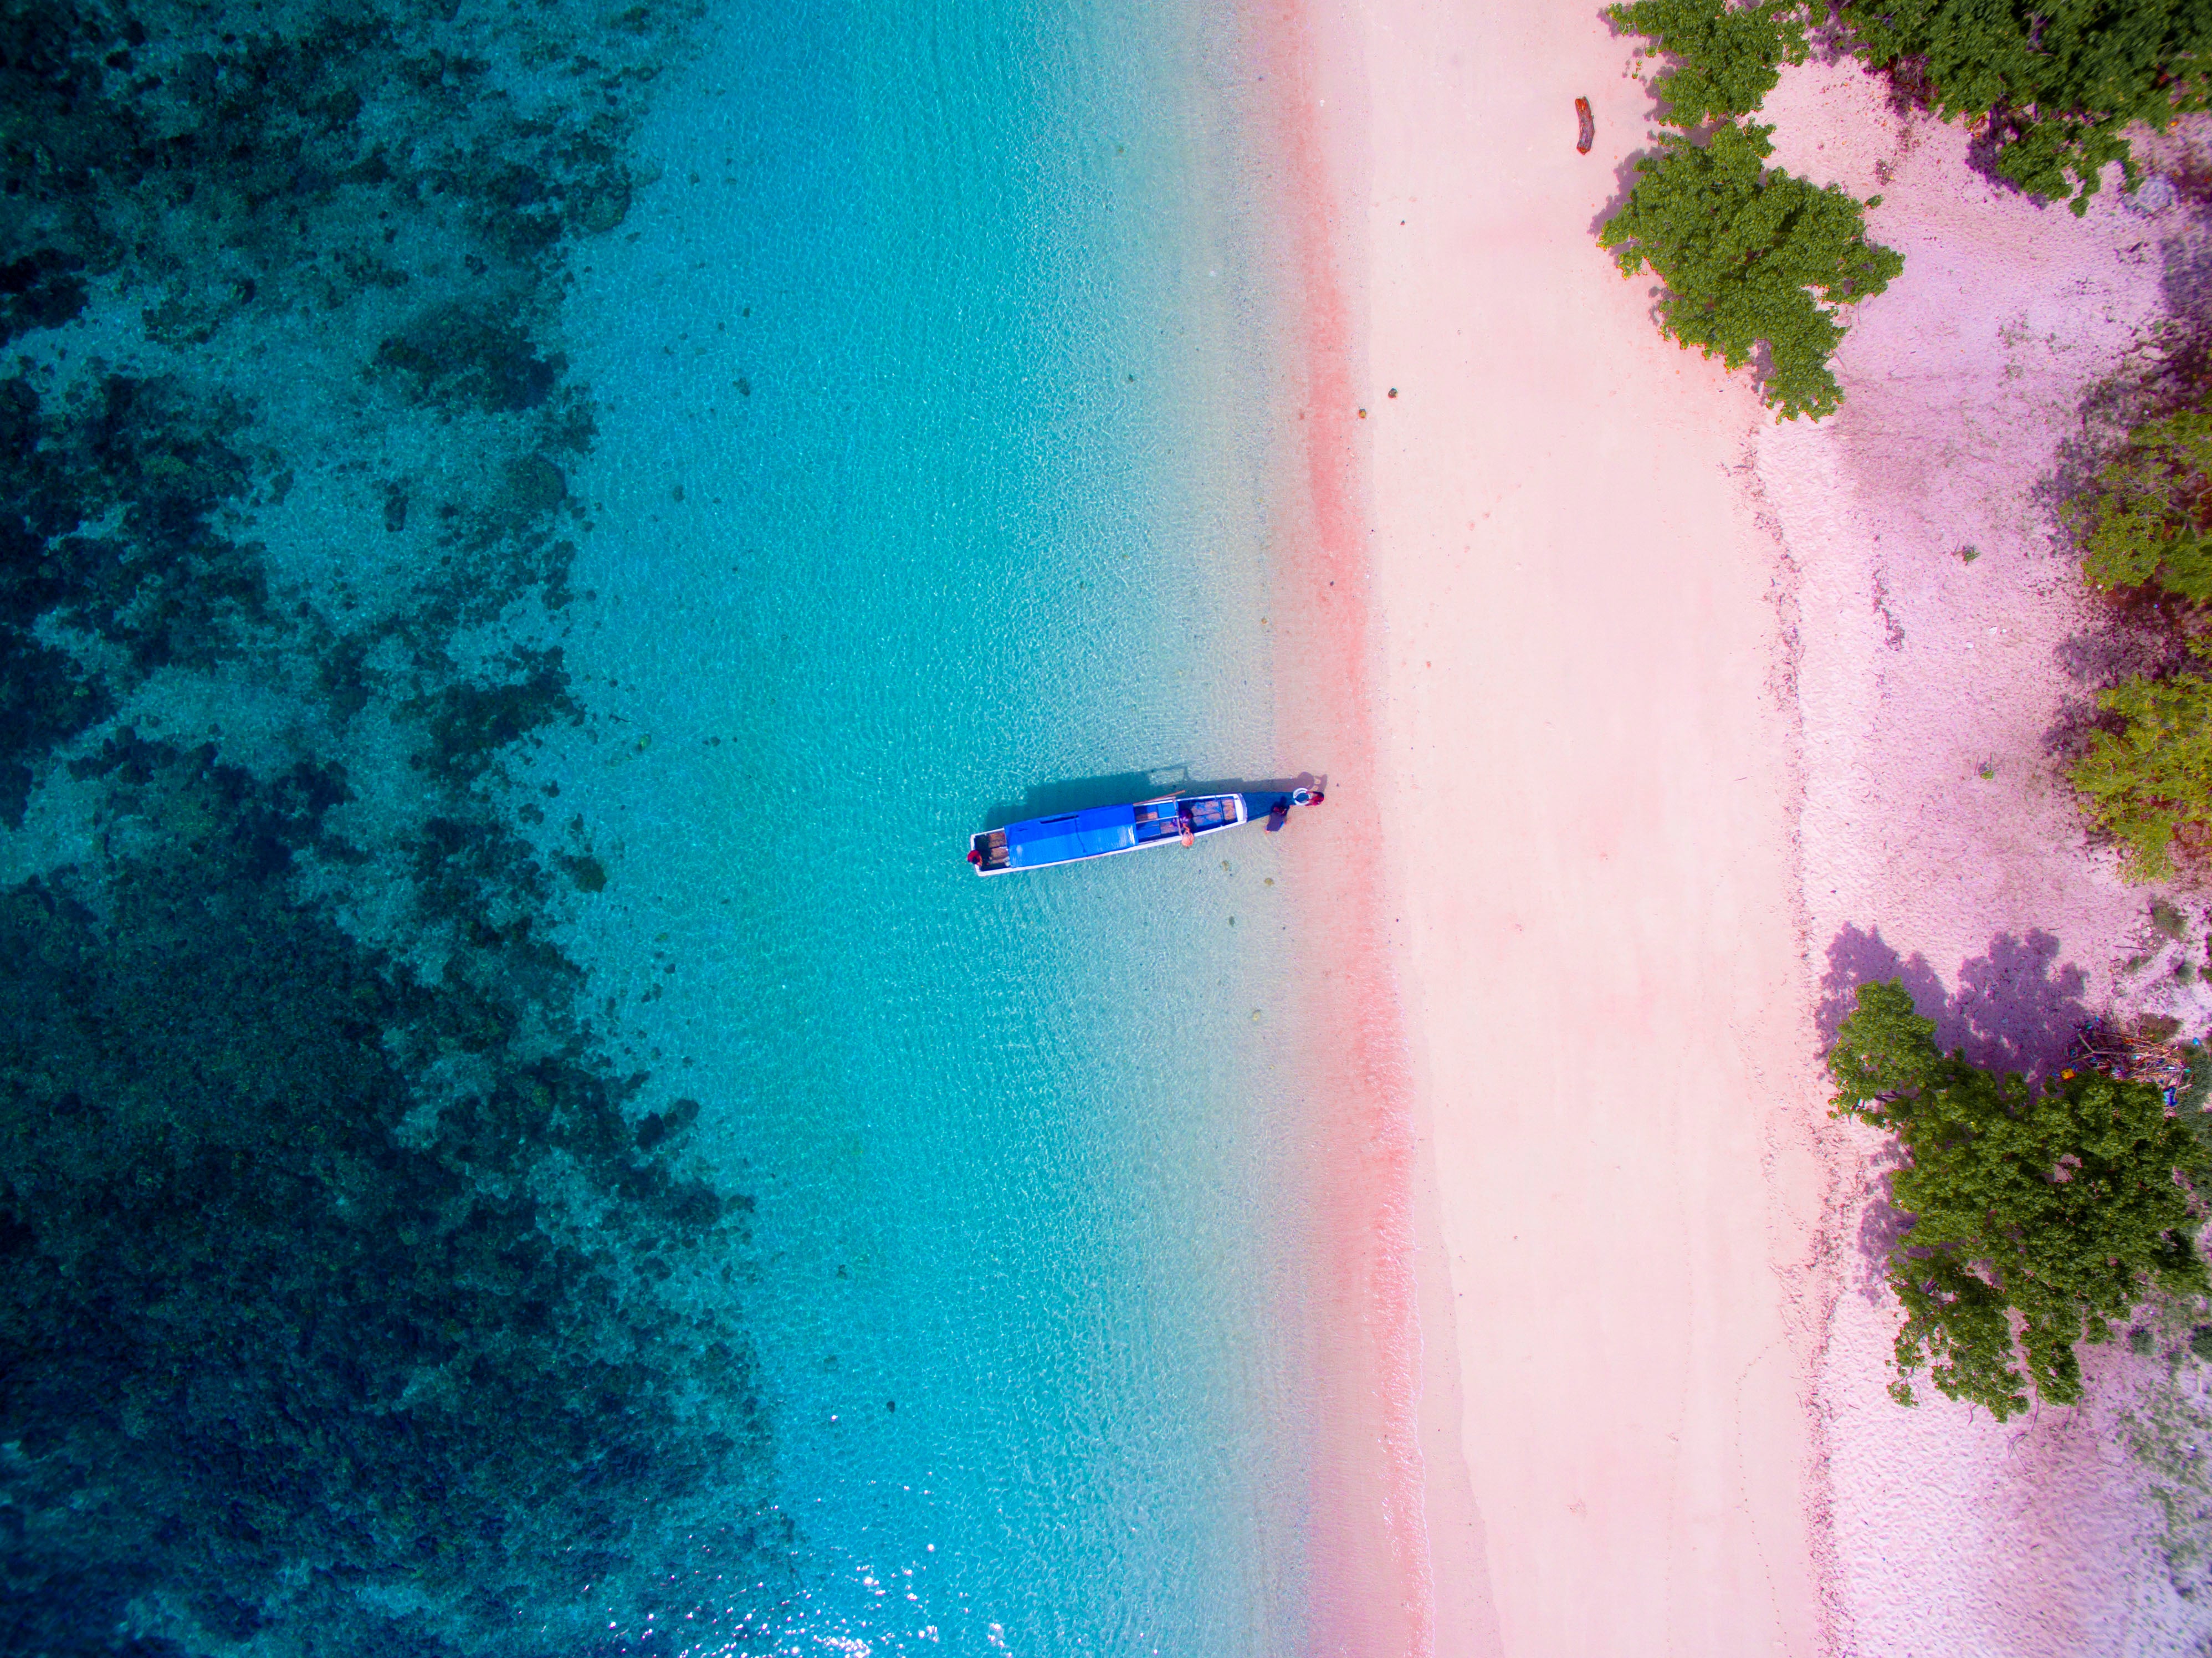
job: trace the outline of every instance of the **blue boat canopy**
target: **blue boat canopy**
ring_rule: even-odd
[[[1135,806],[1130,805],[1116,805],[1010,824],[1006,830],[1008,865],[1025,867],[1097,855],[1133,847],[1137,844]]]

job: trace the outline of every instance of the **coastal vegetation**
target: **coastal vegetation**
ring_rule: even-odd
[[[2201,521],[2212,500],[2212,412],[2186,409],[2164,418],[2144,421],[2131,429],[2121,451],[2102,468],[2092,494],[2069,514],[2082,545],[2084,574],[2093,586],[2106,592],[2155,586],[2198,606],[2212,600],[2212,548]]]
[[[1652,54],[1662,53],[1674,61],[1655,78],[1651,89],[1663,100],[1669,123],[1683,130],[1756,112],[1778,80],[1779,65],[1802,64],[1808,58],[1805,8],[1800,0],[1764,0],[1764,3],[1730,7],[1717,0],[1635,0],[1609,7],[1607,15],[1616,25],[1650,39]]]
[[[2212,1177],[2212,1147],[2166,1106],[2160,1089],[2087,1070],[2036,1086],[2017,1073],[1988,1071],[1936,1047],[1934,1021],[1919,1017],[1900,981],[1863,985],[1827,1056],[1834,1110],[1893,1134],[1904,1159],[1891,1178],[1891,1202],[1908,1220],[1884,1266],[1906,1318],[1894,1342],[1897,1400],[1914,1404],[1912,1378],[1923,1372],[1945,1396],[1984,1406],[2001,1421],[2027,1408],[2031,1398],[2071,1404],[2082,1397],[2079,1345],[2109,1341],[2113,1327],[2155,1297],[2201,1297],[2211,1284],[2195,1243],[2205,1212],[2198,1193]]]
[[[1598,237],[1628,278],[1648,268],[1667,284],[1655,313],[1667,336],[1740,368],[1762,348],[1761,397],[1779,419],[1832,413],[1843,394],[1828,365],[1844,333],[1838,310],[1880,293],[1903,267],[1898,254],[1867,239],[1863,210],[1879,204],[1765,166],[1772,128],[1749,124],[1784,66],[1806,63],[1814,43],[1887,73],[1899,99],[1973,125],[1988,167],[2039,202],[2063,199],[2083,213],[2106,165],[2118,162],[2131,191],[2142,175],[2123,131],[2136,122],[2161,131],[2180,115],[2212,108],[2212,11],[2200,7],[2124,8],[2087,0],[1963,7],[1936,0],[1844,0],[1833,13],[1793,0],[1633,0],[1608,8],[1611,21],[1650,43],[1638,52],[1667,60],[1650,84],[1662,107],[1656,150],[1638,158],[1630,197]]]
[[[2097,695],[2097,707],[2114,725],[2091,732],[2086,751],[2072,763],[2068,774],[2089,825],[2121,847],[2124,877],[2139,883],[2168,878],[2175,873],[2177,855],[2197,851],[2212,827],[2212,682],[2200,672],[2183,671],[2164,675],[2136,674]],[[2212,654],[2212,645],[2198,641],[2191,649],[2199,658]]]
[[[1672,62],[1653,81],[1668,125],[1653,151],[1638,158],[1629,198],[1598,234],[1626,279],[1648,268],[1666,284],[1654,311],[1662,333],[1736,369],[1763,351],[1761,398],[1783,420],[1833,413],[1843,394],[1828,365],[1844,331],[1836,311],[1881,293],[1903,267],[1899,254],[1867,239],[1863,203],[1840,190],[1768,167],[1773,127],[1738,119],[1755,112],[1784,64],[1805,62],[1808,51],[1804,7],[1778,0],[1735,9],[1716,0],[1638,0],[1609,9],[1615,24],[1646,36]]]
[[[1842,0],[1833,11],[1790,0],[1730,7],[1724,0],[1639,0],[1611,7],[1607,16],[1674,61],[1654,82],[1676,127],[1754,113],[1778,79],[1779,64],[1806,62],[1810,30],[1825,47],[1887,74],[1901,99],[1974,126],[1992,171],[2039,201],[2065,199],[2078,215],[2100,187],[2101,169],[2117,161],[2130,190],[2142,175],[2124,131],[2133,123],[2162,131],[2181,115],[2212,109],[2212,12],[2200,6],[2114,6],[2103,0],[2055,0],[1963,6],[1940,0]]]
[[[2200,851],[2212,826],[2212,679],[2197,665],[2212,655],[2212,641],[2202,633],[2205,606],[2212,602],[2212,546],[2203,521],[2212,504],[2212,414],[2198,405],[2202,396],[2185,390],[2179,404],[2137,421],[2065,516],[2091,588],[2133,604],[2143,625],[2167,635],[2181,660],[2168,670],[2136,672],[2095,698],[2102,720],[2066,771],[2090,828],[2121,848],[2125,878],[2140,882],[2170,878],[2179,863]]]
[[[2118,161],[2131,190],[2142,173],[2122,131],[2133,122],[2162,131],[2179,115],[2212,108],[2212,10],[2192,5],[2116,6],[2105,0],[2056,0],[1961,6],[1942,0],[1844,0],[1838,11],[1844,48],[1890,75],[1893,86],[1947,119],[1963,118],[1978,126],[1996,173],[2040,201],[2066,198],[2075,214],[2084,213],[2105,166]]]
[[[1702,144],[1684,132],[1662,133],[1657,151],[1638,161],[1638,181],[1620,212],[1605,226],[1598,240],[1629,278],[1647,266],[1667,284],[1656,307],[1661,328],[1671,337],[1736,369],[1765,349],[1762,396],[1780,418],[1826,416],[1838,408],[1842,392],[1828,365],[1844,331],[1834,310],[1881,292],[1903,267],[1899,255],[1866,239],[1863,204],[1844,192],[1765,166],[1772,127],[1724,123]]]

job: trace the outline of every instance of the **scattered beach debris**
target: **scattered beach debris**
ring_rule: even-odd
[[[1575,101],[1579,129],[1577,149],[1579,153],[1588,154],[1593,147],[1595,136],[1595,123],[1591,106],[1586,97],[1577,97]]]
[[[2148,1083],[2162,1089],[2167,1106],[2172,1108],[2188,1090],[2193,1065],[2203,1060],[2202,1043],[2178,1040],[2179,1021],[2163,1016],[2145,1016],[2136,1020],[2132,1029],[2117,1025],[2103,1017],[2093,1018],[2078,1028],[2069,1057],[2073,1067],[2097,1070],[2118,1080]],[[2071,1078],[2074,1068],[2061,1074]]]
[[[2161,175],[2154,174],[2144,179],[2133,192],[2123,194],[2122,203],[2130,212],[2142,217],[2154,216],[2172,207],[2178,198],[2179,193],[2172,179]]]

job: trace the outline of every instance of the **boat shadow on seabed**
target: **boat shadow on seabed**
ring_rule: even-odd
[[[1240,793],[1244,795],[1249,822],[1264,823],[1271,833],[1281,829],[1285,817],[1271,811],[1278,800],[1286,800],[1298,788],[1322,793],[1327,788],[1326,776],[1306,772],[1287,779],[1196,780],[1190,777],[1188,767],[1179,765],[1085,778],[1057,780],[1030,786],[1019,802],[995,804],[984,819],[986,829],[996,829],[1018,822],[1152,798],[1172,792],[1190,796]]]

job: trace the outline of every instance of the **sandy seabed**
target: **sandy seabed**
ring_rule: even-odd
[[[1317,884],[1336,872],[1339,960],[1314,1016],[1340,1032],[1337,1298],[1357,1335],[1337,1361],[1340,1446],[1322,1474],[1316,1650],[1346,1653],[2033,1655],[2197,1650],[2212,1616],[2176,1590],[2111,1411],[2045,1410],[2002,1426],[1939,1399],[1908,1412],[1886,1397],[1895,1312],[1878,1275],[1887,1221],[1876,1138],[1830,1121],[1820,1054],[1856,982],[1903,975],[1952,1041],[1986,1063],[2047,1064],[2085,1013],[2137,994],[2114,964],[2145,932],[2146,896],[2085,840],[2051,757],[2118,659],[2053,535],[2056,482],[2079,460],[2082,404],[2162,313],[2191,242],[2185,210],[2100,198],[2085,218],[2034,206],[1972,171],[1961,131],[1889,107],[1884,85],[1849,64],[1794,70],[1767,102],[1782,166],[1882,200],[1873,232],[1906,256],[1905,276],[1858,315],[1837,363],[1848,401],[1829,422],[1773,424],[1749,383],[1660,338],[1646,279],[1624,282],[1592,240],[1648,140],[1653,100],[1595,6],[1519,0],[1316,0],[1253,13],[1279,80],[1310,327],[1299,418],[1310,484],[1291,578],[1307,604],[1281,728],[1331,759],[1333,817],[1303,842]],[[1575,98],[1595,106],[1596,146],[1576,153]]]

